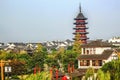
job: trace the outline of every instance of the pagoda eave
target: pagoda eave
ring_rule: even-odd
[[[74,20],[87,20],[87,18],[74,18]]]
[[[81,38],[78,40],[88,40],[90,38],[84,38],[86,39]],[[77,39],[73,38],[71,39],[75,40]]]
[[[76,35],[77,33],[82,34],[89,34],[89,32],[73,32],[75,33],[72,33]]]
[[[80,22],[78,23],[73,23],[76,25],[88,24],[87,22]]]
[[[76,28],[72,28],[76,30],[88,29],[88,27],[74,27]]]

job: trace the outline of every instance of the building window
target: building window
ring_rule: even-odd
[[[112,58],[114,60],[118,59],[117,55],[113,55]]]
[[[80,66],[84,66],[84,60],[80,60]]]
[[[90,64],[90,60],[87,60],[87,65],[85,66],[89,66]]]
[[[94,47],[93,52],[94,55],[96,51]]]
[[[87,50],[87,54],[89,54],[89,50]]]
[[[95,66],[99,66],[99,63],[97,59],[95,62]]]
[[[92,66],[95,66],[95,60],[92,60]]]
[[[99,67],[100,66],[102,66],[102,60],[98,60]]]
[[[84,61],[84,66],[86,66],[87,65],[87,61],[85,59]]]
[[[89,66],[90,65],[90,61],[88,60],[81,60],[80,62],[80,66]]]
[[[92,54],[92,50],[90,48],[90,54]]]
[[[83,54],[85,54],[85,48],[83,48]]]

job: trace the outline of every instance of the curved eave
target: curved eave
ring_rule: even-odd
[[[72,29],[78,30],[81,29],[88,29],[88,27],[76,27]]]
[[[71,39],[75,40],[77,39],[73,38]],[[79,40],[81,40],[80,38]]]
[[[79,32],[79,34],[89,34],[89,32]],[[77,34],[77,32],[72,33],[75,34]]]
[[[81,22],[77,23],[73,23],[76,25],[87,24],[89,23],[87,22]]]
[[[89,18],[74,18],[74,20],[87,20]]]
[[[90,38],[88,38],[81,38],[79,39],[86,40]]]
[[[88,40],[90,38],[80,38],[80,40]],[[77,39],[73,38],[71,39],[75,40]]]

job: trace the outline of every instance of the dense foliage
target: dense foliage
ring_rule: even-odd
[[[40,72],[42,73],[33,74],[29,75],[25,80],[51,80],[51,78],[49,72]]]
[[[49,70],[49,69],[53,68],[57,68],[59,70],[63,72],[67,72],[68,64],[76,66],[74,67],[77,68],[77,55],[78,57],[77,51],[78,48],[77,47],[74,47],[74,49],[73,48],[73,46],[69,46],[66,50],[64,47],[60,47],[60,48],[56,50],[57,49],[53,49],[52,48],[51,53],[47,52],[47,49],[40,44],[38,44],[38,46],[32,55],[27,54],[27,51],[25,54],[25,52],[21,54],[22,53],[8,52],[4,50],[0,50],[0,60],[6,60],[4,61],[11,60],[11,62],[12,63],[8,64],[12,66],[12,73],[10,74],[17,76],[15,75],[19,75],[30,74],[34,72],[34,68],[35,68],[37,64],[37,67],[39,67],[41,71],[44,71],[45,68],[48,72]],[[76,48],[77,48],[76,50],[75,48]]]
[[[111,80],[119,80],[120,78],[120,59],[116,60],[114,60],[105,64],[102,68],[102,70],[105,74],[108,70],[110,72],[110,76]]]

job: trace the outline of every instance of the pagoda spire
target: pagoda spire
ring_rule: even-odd
[[[79,10],[81,14],[81,2],[79,5]]]

